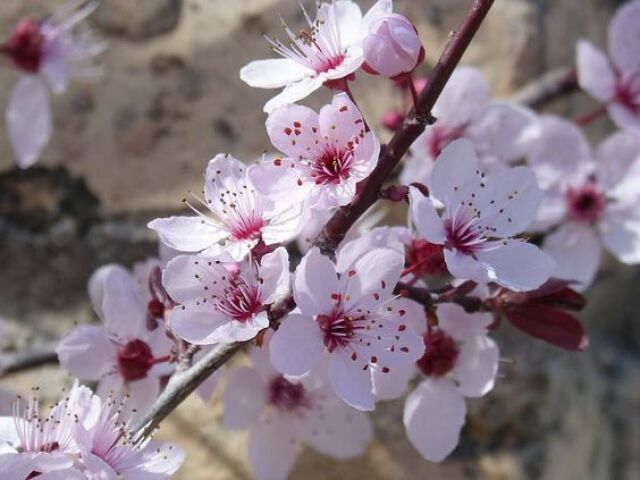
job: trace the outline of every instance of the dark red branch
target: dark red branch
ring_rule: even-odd
[[[360,192],[351,204],[338,210],[328,222],[314,243],[325,254],[331,256],[349,229],[379,197],[381,187],[414,141],[424,131],[425,126],[434,122],[431,111],[455,68],[475,35],[493,3],[493,0],[474,0],[458,31],[453,33],[431,74],[428,83],[419,96],[418,103],[420,114],[413,108],[406,117],[403,124],[386,147],[382,148],[376,168],[368,178],[362,182]]]
[[[576,70],[572,67],[561,67],[552,70],[533,80],[526,85],[512,97],[513,101],[523,104],[535,109],[538,109],[551,102],[557,99],[575,92],[579,90]]]

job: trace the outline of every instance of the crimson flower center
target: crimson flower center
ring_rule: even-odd
[[[259,286],[250,284],[242,273],[238,270],[230,273],[226,280],[227,282],[220,295],[215,297],[216,303],[216,307],[220,312],[237,321],[245,321],[249,319],[263,308],[260,297],[261,295],[261,290]]]
[[[444,259],[443,249],[441,245],[433,244],[423,239],[413,239],[407,250],[407,267],[403,273],[405,274],[412,273],[416,276],[427,275],[435,276],[446,272],[446,265]]]
[[[290,382],[283,376],[279,376],[271,380],[268,389],[269,403],[282,411],[291,411],[308,406],[309,400],[307,396],[303,385]]]
[[[246,214],[238,211],[235,211],[230,223],[230,232],[233,240],[245,240],[256,239],[260,236],[262,229],[266,224],[260,213],[256,211],[247,212]]]
[[[316,319],[323,333],[323,343],[329,352],[333,352],[336,348],[348,345],[356,334],[357,330],[365,328],[363,324],[364,316],[360,317],[352,317],[340,312],[336,312],[330,315],[318,315]]]
[[[426,376],[438,378],[444,376],[454,368],[459,354],[459,348],[455,340],[441,330],[433,330],[424,336],[424,342],[426,349],[425,354],[417,361],[417,365]]]
[[[591,223],[596,222],[601,216],[604,211],[606,204],[606,199],[602,192],[596,186],[594,182],[588,182],[577,188],[569,188],[566,194],[567,201],[569,206],[569,216],[575,220]]]
[[[154,359],[151,349],[147,343],[139,339],[135,339],[120,347],[118,351],[118,366],[121,373],[126,381],[133,381],[142,379],[146,377],[148,372],[154,364]]]
[[[466,254],[471,254],[480,249],[482,244],[487,240],[478,227],[478,218],[473,215],[469,221],[464,214],[464,211],[461,210],[454,215],[452,219],[445,219],[444,224],[447,237],[445,247],[449,249],[454,249]]]
[[[13,61],[16,66],[26,71],[33,73],[38,71],[42,62],[43,52],[44,38],[41,32],[40,24],[34,20],[30,19],[25,19],[20,21],[12,33],[6,45],[2,46],[2,51]]]
[[[633,74],[628,78],[626,80],[619,78],[615,88],[615,100],[631,111],[636,114],[640,113],[640,71]]]
[[[321,157],[314,159],[311,165],[311,175],[314,179],[316,184],[336,184],[350,177],[350,168],[354,157],[352,149],[342,151],[326,151]]]

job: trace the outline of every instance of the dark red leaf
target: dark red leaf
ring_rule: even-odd
[[[582,310],[586,306],[587,302],[586,298],[584,296],[568,287],[566,287],[551,294],[536,299],[536,302],[545,304],[551,306],[553,306],[567,310],[576,311]]]
[[[515,327],[532,336],[564,349],[581,351],[587,348],[589,341],[581,323],[569,313],[551,306],[539,303],[530,303],[526,305],[511,306],[503,310],[506,317]]]

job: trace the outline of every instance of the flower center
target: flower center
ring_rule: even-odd
[[[231,238],[234,240],[246,240],[255,239],[259,237],[263,228],[266,224],[260,213],[255,211],[245,212],[234,210],[234,214],[230,216],[230,228]]]
[[[350,167],[353,160],[353,153],[351,149],[344,151],[338,151],[326,152],[320,157],[315,159],[311,165],[311,176],[317,185],[335,184],[339,183],[343,180],[349,178]]]
[[[290,382],[282,376],[278,376],[271,381],[268,388],[269,392],[269,403],[282,411],[292,411],[302,407],[308,407],[309,401],[305,393],[304,385]]]
[[[413,239],[407,249],[407,267],[403,272],[403,274],[413,273],[416,276],[427,275],[434,276],[442,274],[446,272],[446,265],[444,259],[443,249],[441,245],[433,244],[423,239]]]
[[[441,330],[436,329],[424,335],[424,342],[426,349],[425,354],[417,361],[417,365],[425,375],[438,378],[443,376],[452,370],[456,363],[459,353],[459,349],[454,339],[447,335]]]
[[[127,381],[133,381],[142,379],[146,377],[148,372],[154,364],[154,360],[151,349],[147,343],[139,339],[135,339],[120,347],[118,351],[118,366],[123,378]]]
[[[323,343],[329,352],[333,352],[336,348],[348,345],[352,340],[355,335],[357,330],[365,328],[363,324],[366,319],[364,316],[358,317],[352,317],[340,312],[336,312],[330,315],[318,315],[316,319],[323,333]]]
[[[313,23],[305,10],[302,6],[305,18],[309,26],[307,30],[302,30],[296,35],[287,24],[282,24],[285,31],[290,40],[284,43],[276,38],[272,39],[265,37],[272,46],[274,51],[282,56],[293,60],[320,74],[338,67],[344,62],[345,56],[338,28],[333,17],[329,16],[321,21],[316,19]]]
[[[263,308],[260,298],[261,292],[259,285],[250,284],[239,269],[238,269],[230,271],[226,280],[227,284],[223,289],[221,295],[215,297],[216,303],[216,307],[220,312],[237,321],[243,322],[249,319]]]
[[[12,33],[6,45],[2,46],[2,51],[13,61],[16,66],[26,71],[33,73],[38,71],[42,61],[44,38],[41,32],[39,23],[31,19],[25,19],[20,21]]]
[[[480,220],[477,216],[471,215],[468,209],[462,207],[457,209],[452,218],[444,220],[444,225],[447,236],[445,244],[445,248],[457,250],[464,254],[472,254],[481,248],[487,239],[482,233],[478,224]]]
[[[590,223],[596,222],[601,216],[604,211],[606,204],[606,197],[599,191],[594,182],[590,181],[577,188],[569,188],[566,195],[569,206],[569,216],[575,220]]]
[[[619,78],[616,84],[614,100],[622,105],[636,114],[640,114],[640,71],[631,75],[626,79]]]

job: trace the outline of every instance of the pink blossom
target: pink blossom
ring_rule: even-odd
[[[210,257],[226,250],[235,260],[241,260],[262,240],[267,246],[287,241],[297,234],[302,214],[302,206],[291,203],[274,203],[256,191],[244,165],[234,157],[224,154],[219,154],[209,162],[205,175],[204,200],[194,197],[199,204],[186,203],[198,214],[194,216],[175,216],[153,220],[148,226],[157,231],[162,242],[173,249],[183,252],[202,252]],[[219,245],[224,240],[224,245]]]
[[[365,414],[349,407],[337,397],[321,378],[314,376],[295,378],[284,376],[271,367],[268,357],[268,346],[256,348],[251,351],[252,366],[243,366],[234,370],[229,378],[223,398],[224,425],[231,429],[250,429],[249,442],[249,461],[258,480],[284,479],[288,475],[294,464],[297,453],[301,444],[308,444],[318,451],[335,458],[344,459],[362,454],[372,434],[371,424]]]
[[[609,24],[608,31],[608,41],[609,57],[602,51],[586,40],[578,41],[576,61],[579,85],[594,98],[606,104],[611,118],[620,128],[640,127],[640,60],[637,53],[640,48],[640,0],[634,0],[626,3],[619,8]]]
[[[541,137],[536,150],[530,159],[531,166],[536,173],[545,192],[538,214],[536,227],[544,231],[556,226],[556,230],[546,237],[543,247],[557,260],[553,277],[578,281],[584,289],[593,281],[601,261],[603,247],[625,264],[640,264],[640,137],[636,131],[631,130],[614,133],[599,144],[593,152],[582,131],[572,123],[554,116],[545,116],[540,119]]]
[[[18,164],[22,168],[26,168],[34,164],[49,141],[52,131],[51,111],[47,83],[54,93],[64,93],[71,78],[93,76],[99,72],[92,63],[92,59],[106,48],[104,44],[95,40],[87,29],[80,29],[82,21],[94,11],[98,2],[88,2],[80,7],[80,2],[72,1],[53,15],[41,22],[30,19],[24,19],[16,26],[8,41],[2,48],[2,52],[12,60],[15,66],[26,73],[13,89],[10,95],[6,116],[8,136]]]
[[[392,78],[404,73],[411,73],[424,56],[424,50],[414,25],[405,17],[396,13],[388,13],[377,17],[369,24],[369,31],[363,42],[365,63],[366,68],[378,74]]]
[[[80,450],[75,434],[77,421],[82,421],[91,409],[91,391],[83,387],[79,387],[77,381],[67,396],[51,408],[46,415],[41,415],[37,389],[33,389],[31,396],[25,400],[18,398],[14,406],[14,414],[10,416],[0,417],[0,472],[3,478],[18,480],[31,479],[35,474],[39,478],[74,478],[77,455]],[[53,472],[69,474],[69,476],[54,477]]]
[[[95,311],[103,322],[103,326],[85,325],[78,326],[61,340],[56,350],[61,365],[79,378],[99,381],[98,392],[103,398],[112,393],[117,399],[129,395],[127,409],[144,413],[160,393],[160,378],[171,373],[172,369],[170,362],[172,343],[162,328],[149,330],[146,323],[147,305],[140,297],[135,281],[126,270],[116,265],[107,265],[97,270],[89,281],[89,292]]]
[[[367,132],[360,111],[345,93],[334,95],[332,103],[323,107],[318,114],[309,108],[294,104],[277,108],[270,113],[266,123],[267,131],[273,145],[285,154],[286,158],[276,158],[251,167],[248,176],[259,191],[276,201],[300,202],[306,200],[308,206],[315,209],[329,209],[348,204],[354,197],[357,183],[367,177],[376,165],[380,148],[379,142],[373,132]]]
[[[101,401],[97,396],[93,398],[98,402],[93,408],[91,415],[87,415],[76,427],[76,436],[80,449],[80,455],[84,471],[88,479],[101,479],[114,480],[119,479],[128,480],[147,479],[160,480],[169,479],[183,463],[185,455],[183,450],[173,444],[150,441],[136,442],[130,430],[131,418],[122,413],[122,405],[110,396]]]
[[[482,397],[493,388],[498,369],[499,350],[496,344],[487,335],[487,328],[493,321],[491,314],[467,314],[460,306],[453,304],[444,304],[437,307],[438,325],[427,330],[425,323],[423,327],[425,351],[423,356],[417,363],[419,369],[426,377],[406,399],[403,420],[409,439],[414,446],[427,460],[438,462],[447,457],[457,445],[461,429],[465,421],[466,409],[464,397]]]
[[[360,8],[356,3],[350,0],[337,0],[330,3],[322,2],[318,7],[316,19],[312,21],[303,6],[303,12],[309,28],[296,34],[285,24],[284,28],[289,40],[285,41],[267,39],[275,52],[284,58],[253,61],[241,69],[240,78],[252,87],[267,88],[284,88],[282,92],[274,97],[265,104],[264,111],[269,112],[280,106],[301,100],[328,82],[343,79],[358,69],[363,61],[362,41],[368,30],[368,25],[377,15],[391,11],[392,4],[391,0],[379,0],[363,18]]]
[[[434,107],[433,114],[437,119],[436,123],[426,128],[424,133],[413,143],[399,181],[406,184],[417,182],[429,185],[431,172],[436,159],[447,145],[456,139],[465,138],[473,142],[482,167],[488,171],[498,171],[507,167],[509,163],[521,159],[530,151],[530,147],[536,135],[535,126],[536,115],[527,108],[510,102],[490,100],[489,86],[485,77],[479,69],[473,67],[463,66],[455,70]]]
[[[552,259],[534,245],[514,237],[526,229],[534,219],[542,194],[532,170],[525,167],[514,167],[488,178],[481,172],[472,142],[461,138],[447,146],[439,157],[431,175],[430,196],[425,198],[418,189],[411,187],[410,193],[412,221],[421,236],[429,242],[444,247],[444,258],[449,272],[457,278],[473,280],[480,283],[495,282],[511,290],[522,291],[535,289],[548,279],[555,265]],[[442,214],[438,213],[436,200],[445,206]]]
[[[296,270],[294,278],[294,296],[298,309],[283,320],[270,345],[271,360],[275,368],[285,375],[303,375],[319,364],[320,360],[326,361],[330,384],[340,398],[353,407],[362,410],[371,410],[375,407],[371,375],[375,369],[392,376],[397,367],[415,362],[423,349],[419,337],[406,327],[403,300],[395,297],[393,291],[404,262],[403,255],[390,248],[366,248],[378,242],[372,237],[366,237],[361,245],[344,246],[338,254],[335,265],[314,247],[305,256]]]
[[[226,343],[249,340],[262,330],[269,326],[269,319],[265,307],[276,301],[288,292],[289,283],[288,255],[284,247],[278,247],[274,252],[264,255],[259,265],[253,258],[238,263],[225,254],[219,257],[207,257],[196,255],[187,255],[179,256],[170,261],[163,274],[163,282],[172,298],[179,303],[172,311],[169,317],[170,326],[175,333],[189,342],[200,345],[207,345],[222,342]]]

